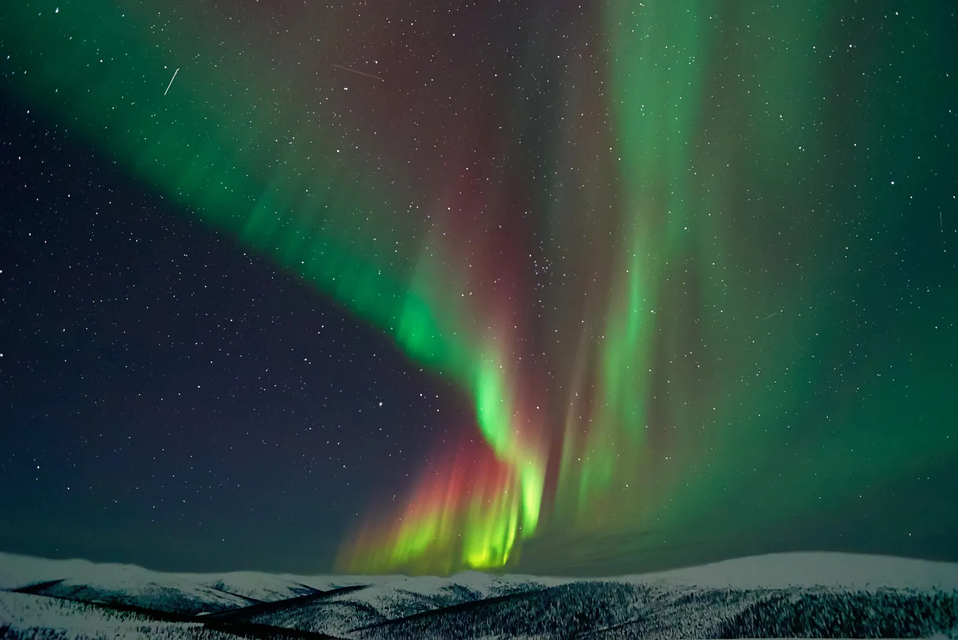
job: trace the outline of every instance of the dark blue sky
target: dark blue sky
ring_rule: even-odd
[[[172,208],[145,185],[132,182],[107,161],[93,156],[67,132],[34,116],[25,105],[6,103],[0,113],[0,191],[3,195],[0,231],[0,433],[0,470],[6,490],[0,493],[0,550],[44,555],[135,562],[158,568],[327,570],[347,525],[383,487],[403,483],[452,416],[467,407],[454,391],[408,362],[381,334],[371,331],[295,278]]]

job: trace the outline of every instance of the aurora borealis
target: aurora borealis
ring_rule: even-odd
[[[189,219],[264,258],[396,345],[409,365],[460,391],[470,411],[428,450],[406,487],[372,487],[347,524],[335,566],[338,571],[444,573],[470,568],[586,572],[817,544],[954,559],[958,521],[942,488],[958,486],[956,166],[955,11],[940,2],[795,2],[678,0],[502,3],[145,2],[90,0],[18,2],[2,10],[3,94],[65,128]],[[906,505],[906,530],[883,524],[882,505]]]

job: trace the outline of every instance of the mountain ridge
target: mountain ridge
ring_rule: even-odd
[[[205,639],[260,638],[399,640],[406,638],[506,639],[514,637],[543,639],[588,637],[604,640],[694,637],[870,637],[875,634],[903,637],[958,636],[958,564],[885,556],[823,552],[798,552],[752,556],[661,572],[599,578],[579,578],[462,572],[449,576],[303,576],[249,572],[213,574],[155,572],[134,565],[100,564],[79,560],[54,560],[0,553],[0,625],[5,637],[97,640],[117,637]]]

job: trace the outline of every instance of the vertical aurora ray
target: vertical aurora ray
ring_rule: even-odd
[[[503,566],[512,557],[517,542],[536,531],[544,488],[548,445],[546,426],[535,418],[528,395],[533,389],[512,355],[519,352],[518,320],[524,313],[499,292],[521,290],[511,256],[501,250],[502,239],[482,216],[450,216],[435,226],[426,250],[421,252],[406,309],[400,321],[400,334],[414,344],[429,344],[430,359],[437,357],[474,400],[477,435],[454,452],[438,449],[408,501],[401,508],[373,518],[360,528],[355,541],[343,549],[338,564],[345,569],[372,572],[401,569],[418,572],[448,572],[464,567],[479,569]],[[478,206],[491,211],[507,208],[498,193],[485,191],[473,180],[458,183],[455,195],[446,200],[446,210],[467,211]],[[448,327],[445,331],[425,327]]]
[[[701,60],[707,34],[700,33],[696,3],[644,3],[639,10],[629,3],[607,2],[596,19],[605,54],[601,64],[605,80],[594,90],[607,93],[609,130],[608,161],[612,173],[606,192],[592,196],[598,202],[611,202],[601,236],[589,238],[589,244],[599,245],[587,255],[603,257],[582,266],[600,274],[601,286],[589,291],[592,304],[602,300],[605,311],[580,320],[578,334],[569,336],[579,346],[568,389],[556,507],[562,522],[593,522],[608,530],[606,518],[622,487],[639,486],[648,479],[649,429],[658,419],[650,402],[655,394],[653,372],[657,338],[662,335],[664,319],[660,302],[669,273],[666,267],[687,249],[690,208],[686,177],[690,170],[686,149],[696,132],[698,87],[702,80]],[[664,51],[659,42],[671,43]]]
[[[588,570],[687,545],[767,535],[847,507],[906,476],[941,468],[958,454],[953,379],[958,354],[935,334],[956,307],[885,302],[896,276],[881,267],[887,253],[918,254],[896,243],[914,223],[898,214],[914,204],[889,185],[905,152],[946,165],[954,149],[924,114],[947,112],[950,102],[927,89],[939,76],[921,61],[945,58],[947,18],[922,5],[909,9],[909,20],[825,0],[773,7],[762,1],[607,0],[576,7],[537,3],[517,36],[518,69],[485,68],[488,51],[473,43],[457,51],[484,74],[509,78],[508,94],[467,113],[423,101],[437,69],[410,56],[389,69],[415,68],[407,76],[334,94],[326,63],[341,45],[335,22],[309,24],[308,46],[285,42],[202,11],[204,3],[184,3],[162,29],[149,2],[13,2],[0,26],[7,63],[2,89],[73,130],[185,210],[298,275],[394,340],[413,361],[454,381],[471,400],[475,415],[454,446],[437,446],[405,499],[374,508],[342,545],[339,567],[353,571],[447,572],[518,564]],[[425,111],[435,121],[435,140],[415,140],[414,152],[390,147]],[[937,267],[923,286],[957,294],[947,258],[922,256]],[[383,19],[370,27],[369,45],[388,56],[404,31],[389,32]],[[458,78],[434,92],[443,99],[472,85]],[[941,206],[926,184],[911,190],[926,207]],[[888,37],[878,43],[854,25],[878,23]],[[305,67],[270,65],[273,46]],[[480,82],[458,107],[485,98]],[[182,68],[166,96],[162,92],[175,68]]]

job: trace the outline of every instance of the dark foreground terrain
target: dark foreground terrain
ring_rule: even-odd
[[[249,573],[214,575],[157,573],[126,565],[98,565],[81,561],[52,561],[0,554],[0,637],[13,639],[202,638],[311,639],[334,638],[367,639],[593,638],[605,640],[632,638],[901,638],[958,637],[958,565],[879,557],[832,554],[782,554],[749,558],[659,574],[599,580],[580,580],[464,573],[448,578],[389,576],[283,576]]]

